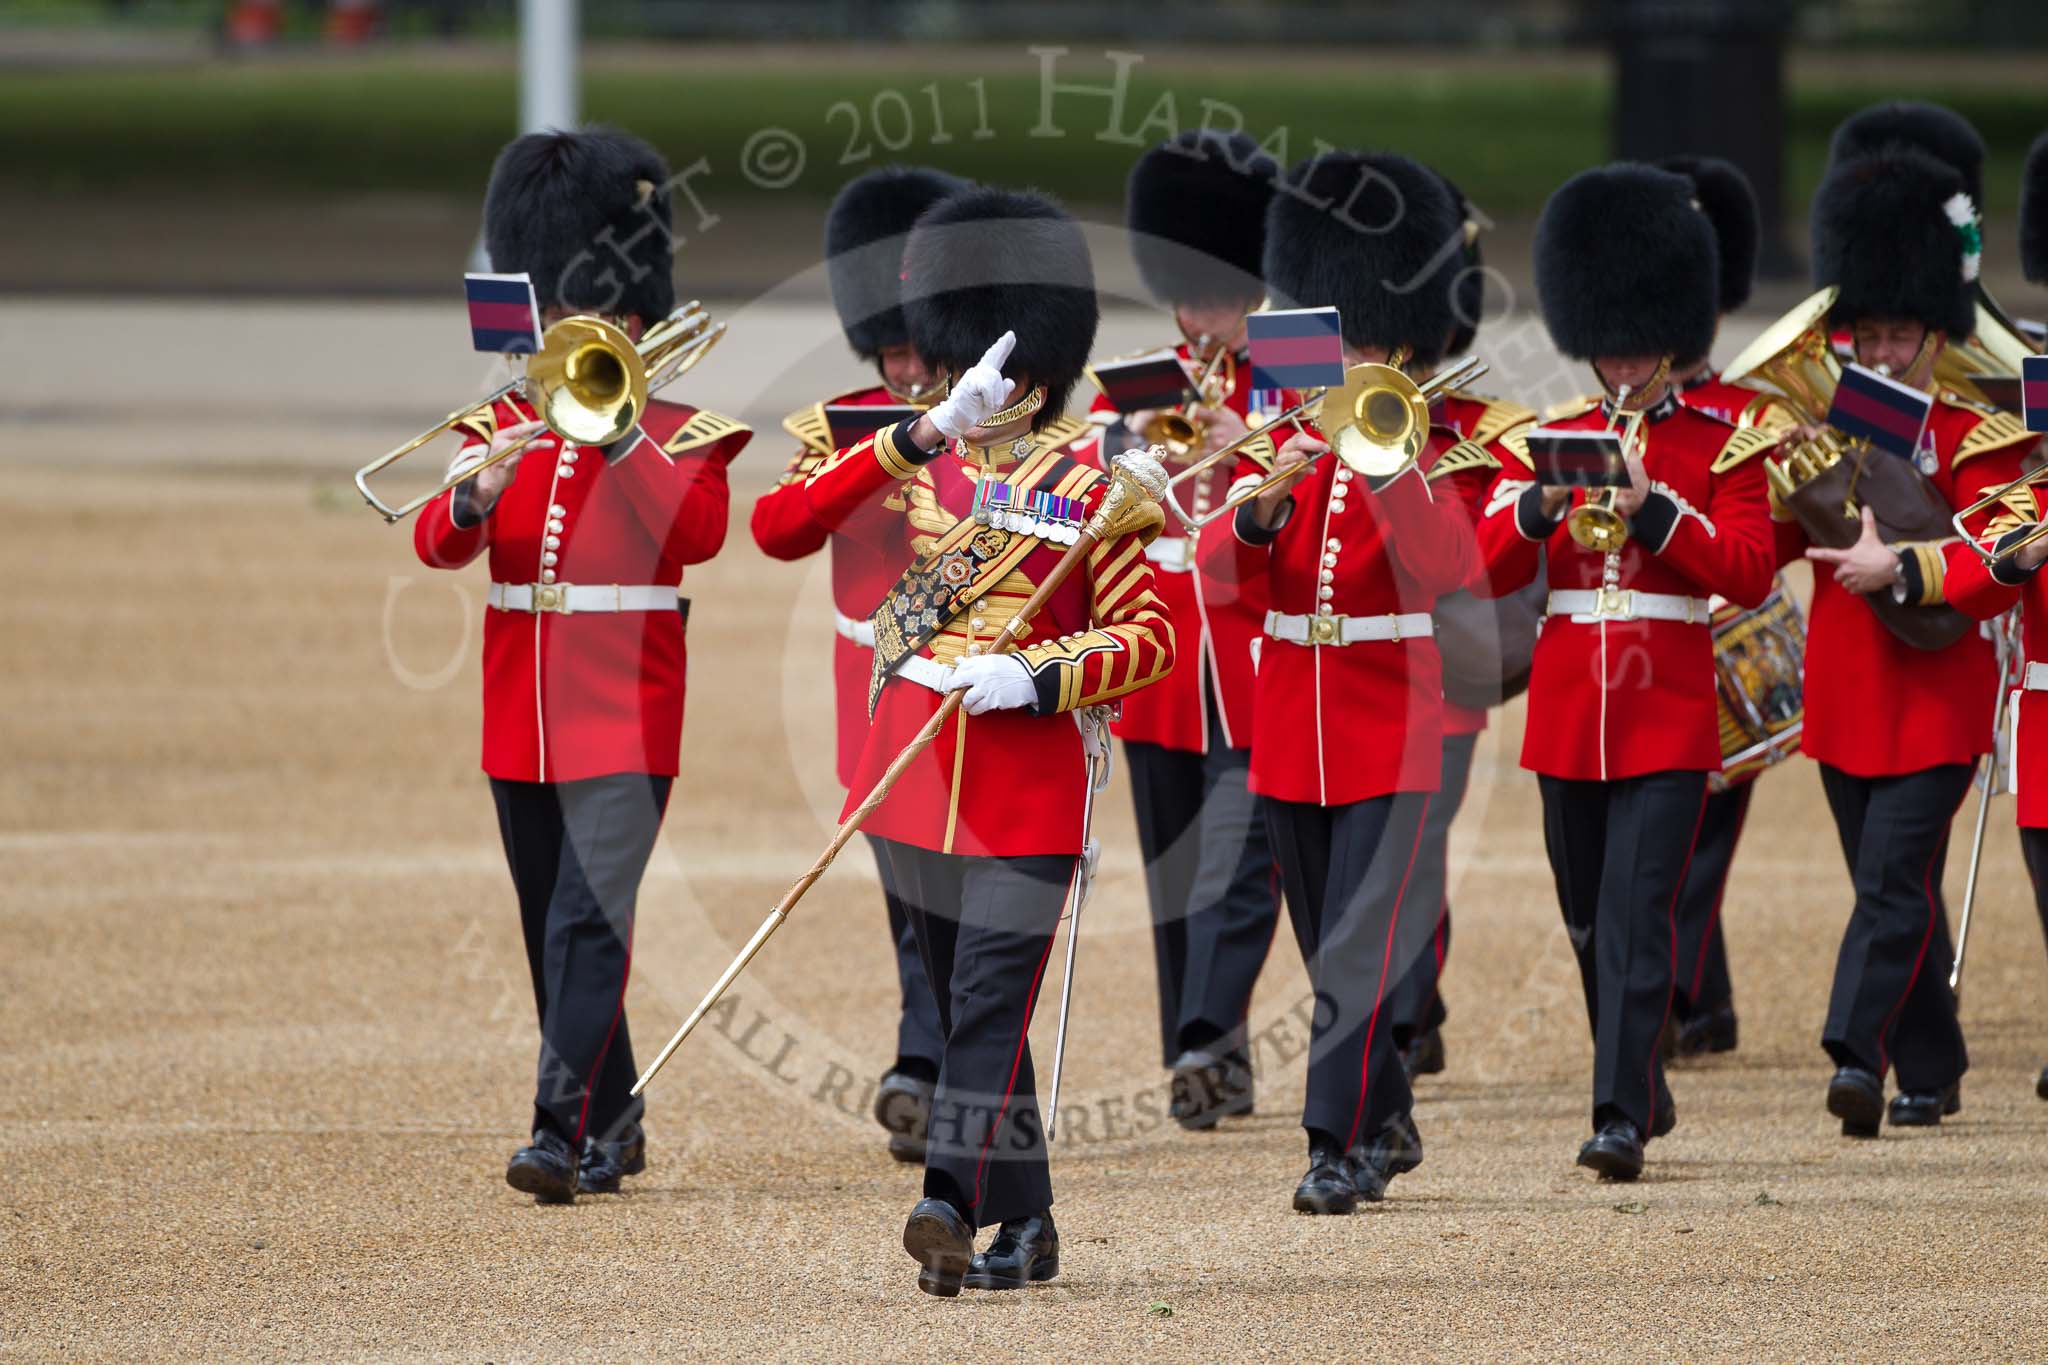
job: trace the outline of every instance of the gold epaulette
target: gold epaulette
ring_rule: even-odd
[[[708,410],[697,409],[662,447],[665,453],[673,456],[705,447],[736,434],[749,433],[751,428],[736,420]]]
[[[1600,394],[1584,395],[1552,405],[1543,411],[1542,418],[1546,422],[1571,418],[1587,412],[1599,405],[1602,399]]]
[[[1527,427],[1518,427],[1509,430],[1497,440],[1496,444],[1520,464],[1525,472],[1534,473],[1534,468],[1527,444]]]
[[[1978,539],[1992,541],[2020,527],[2037,523],[2042,520],[2040,505],[2034,486],[2030,485],[2009,491],[1996,505],[1999,509]]]
[[[1781,435],[1798,425],[1798,419],[1787,404],[1774,395],[1758,391],[1738,414],[1737,423],[1740,428],[1761,430]]]
[[[1710,466],[1710,473],[1720,474],[1736,467],[1757,454],[1775,448],[1781,440],[1776,433],[1762,428],[1744,427],[1733,431]]]
[[[1238,453],[1241,458],[1248,459],[1260,470],[1271,472],[1277,457],[1278,442],[1273,434],[1272,424],[1268,424],[1256,430],[1246,437]]]
[[[1055,419],[1035,435],[1034,442],[1042,449],[1056,449],[1072,443],[1081,438],[1099,434],[1102,428],[1084,418],[1064,415]]]
[[[2038,441],[2041,435],[2027,429],[2020,417],[2012,413],[1983,407],[1943,392],[1943,399],[1985,415],[1960,443],[1950,462],[1951,469],[1959,466],[1968,459],[1995,451]]]
[[[1951,406],[1987,415],[1998,413],[2001,409],[1948,388],[1940,388],[1935,391],[1936,399]]]
[[[497,427],[495,404],[481,406],[467,414],[454,424],[456,430],[466,433],[485,443],[489,443],[494,437]]]
[[[1502,463],[1475,437],[1460,442],[1441,453],[1426,471],[1426,480],[1433,482],[1440,478],[1471,469],[1498,470]]]
[[[1483,445],[1492,442],[1514,426],[1534,423],[1539,415],[1533,410],[1509,400],[1479,395],[1460,390],[1454,392],[1453,396],[1471,402],[1483,404],[1485,409],[1467,439]]]
[[[829,455],[832,451],[829,422],[825,413],[826,404],[821,402],[809,406],[782,419],[782,428],[800,442],[806,450],[822,455]]]

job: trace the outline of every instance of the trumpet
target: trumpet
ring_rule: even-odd
[[[2012,495],[2048,482],[2048,465],[2028,471],[2017,478],[1989,490],[1978,499],[1952,516],[1951,525],[1958,536],[1988,565],[1996,565],[2026,547],[2048,536],[2048,522],[2042,521],[2037,497],[2030,496],[2030,505],[2024,506],[2009,501]],[[1994,544],[1988,547],[1965,526],[1966,519],[2001,503],[2007,503],[2019,525],[2031,524],[2032,529],[2009,545]],[[2014,525],[2006,527],[2007,531],[2018,528]]]
[[[1201,443],[1207,426],[1197,415],[1201,408],[1221,406],[1234,386],[1234,366],[1228,346],[1219,345],[1196,379],[1196,398],[1179,407],[1156,413],[1145,423],[1142,434],[1147,444],[1163,445],[1171,457],[1183,457]],[[1196,347],[1209,345],[1210,338],[1205,335],[1197,338]]]
[[[1314,391],[1271,422],[1223,446],[1168,480],[1164,501],[1173,513],[1189,530],[1199,530],[1261,496],[1292,476],[1292,472],[1272,474],[1242,491],[1234,491],[1212,512],[1193,516],[1180,506],[1174,490],[1238,451],[1256,435],[1282,423],[1312,420],[1322,426],[1340,463],[1365,478],[1385,478],[1401,472],[1419,456],[1427,440],[1431,398],[1486,374],[1488,366],[1476,357],[1468,357],[1453,368],[1419,384],[1397,367],[1372,362],[1347,369],[1342,386]]]
[[[1607,487],[1596,490],[1566,516],[1567,532],[1575,543],[1588,551],[1603,554],[1620,552],[1629,537],[1627,521],[1614,509],[1619,488]],[[1628,409],[1631,388],[1623,384],[1616,389],[1615,414],[1627,413],[1627,420],[1620,430],[1622,450],[1625,458],[1639,454],[1641,447],[1641,431],[1645,418],[1644,409]],[[1667,356],[1658,371],[1642,389],[1652,393],[1669,371],[1671,360]]]
[[[394,507],[381,500],[371,489],[368,479],[477,413],[488,414],[497,402],[515,395],[530,404],[546,428],[568,444],[604,446],[618,441],[637,426],[651,395],[694,367],[724,335],[726,324],[712,322],[709,312],[694,300],[677,309],[635,343],[618,326],[592,315],[577,314],[546,327],[539,348],[527,359],[523,374],[478,402],[457,409],[430,428],[356,471],[354,484],[367,503],[389,523],[396,522],[493,465],[518,454],[540,437],[532,436],[450,474],[438,487]]]

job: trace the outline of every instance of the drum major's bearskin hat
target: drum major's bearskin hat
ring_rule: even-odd
[[[1035,192],[976,188],[937,202],[918,219],[905,248],[901,293],[910,342],[926,361],[955,375],[974,365],[1006,329],[1014,332],[1017,340],[1004,372],[1048,387],[1048,399],[1033,422],[1038,429],[1060,416],[1092,350],[1099,314],[1089,249],[1078,223],[1057,203]]]
[[[1760,235],[1759,211],[1753,187],[1741,170],[1727,161],[1711,157],[1677,156],[1658,161],[1658,167],[1687,177],[1693,184],[1696,198],[1714,230],[1718,251],[1719,273],[1719,312],[1725,314],[1741,308],[1750,297],[1756,270]]]
[[[1985,146],[1979,133],[1965,118],[1944,106],[1918,102],[1889,102],[1869,106],[1846,118],[1831,137],[1828,162],[1829,169],[1900,143],[1913,147],[1954,168],[1963,179],[1963,188],[1980,211],[1983,205],[1982,183]]]
[[[1670,355],[1681,362],[1707,355],[1714,339],[1720,298],[1718,253],[1714,230],[1687,177],[1649,165],[1623,162],[1581,172],[1552,193],[1539,218],[1533,243],[1536,284],[1545,325],[1558,349],[1570,357]]]
[[[675,306],[669,170],[660,155],[643,140],[613,128],[597,127],[522,135],[502,149],[492,170],[484,208],[484,243],[496,272],[530,274],[541,307],[639,317],[648,324],[667,316]]]
[[[1201,130],[1183,133],[1146,151],[1135,164],[1127,181],[1126,220],[1138,273],[1149,293],[1165,304],[1207,304],[1259,298],[1265,292],[1261,274],[1266,215],[1279,165],[1246,134]]]
[[[839,191],[827,214],[824,242],[829,289],[845,335],[853,350],[864,359],[876,360],[883,349],[909,341],[900,300],[903,250],[908,233],[919,216],[936,201],[971,188],[968,181],[933,169],[895,166],[874,170],[852,180]]]
[[[1451,338],[1446,347],[1446,355],[1459,356],[1469,352],[1475,342],[1484,307],[1484,262],[1480,245],[1481,225],[1469,202],[1454,181],[1438,172],[1438,176],[1453,198],[1461,219],[1462,253],[1455,267],[1452,294],[1454,317]]]
[[[1955,168],[1912,146],[1895,143],[1878,152],[1833,165],[1814,196],[1811,221],[1813,279],[1816,286],[1833,285],[1840,291],[1830,317],[1836,326],[1851,326],[1861,319],[1910,319],[1960,338],[1973,332],[1976,265],[1975,220],[1962,176]]]
[[[2027,279],[2035,283],[2048,284],[2048,134],[2043,134],[2034,144],[2026,160],[2022,180],[2019,219],[2019,236],[2022,267]]]
[[[1421,164],[1396,154],[1335,152],[1298,163],[1274,195],[1267,220],[1264,274],[1276,306],[1338,308],[1344,339],[1357,348],[1409,349],[1414,362],[1427,367],[1441,359],[1455,322],[1451,285],[1459,267],[1463,220],[1453,196],[1440,176]]]

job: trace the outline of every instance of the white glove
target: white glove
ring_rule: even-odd
[[[980,715],[993,710],[1012,709],[1031,706],[1037,701],[1036,685],[1023,661],[1011,654],[977,656],[964,659],[953,667],[947,690],[967,689],[962,705],[969,715]]]
[[[1015,382],[1002,377],[1001,368],[1014,348],[1016,341],[1014,331],[1006,331],[985,353],[981,360],[954,381],[946,399],[927,411],[926,416],[943,436],[951,440],[962,436],[980,422],[1008,405],[1016,387]]]

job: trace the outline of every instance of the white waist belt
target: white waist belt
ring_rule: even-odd
[[[1411,613],[1365,616],[1324,615],[1292,615],[1270,610],[1265,617],[1264,630],[1270,638],[1299,645],[1342,646],[1371,641],[1395,641],[1430,637],[1433,633],[1433,618],[1427,613]]]
[[[486,598],[490,607],[508,611],[569,614],[588,612],[603,613],[676,610],[679,600],[676,587],[659,585],[519,584],[492,582]]]
[[[892,675],[917,684],[943,694],[949,689],[953,669],[928,656],[913,655],[903,661]]]
[[[835,629],[839,636],[865,648],[872,649],[875,644],[875,632],[872,620],[859,620],[835,611]]]
[[[1633,589],[1601,589],[1597,590],[1554,590],[1549,593],[1547,611],[1550,616],[1568,616],[1577,622],[1638,619],[1707,624],[1712,613],[1707,599],[1678,595],[1640,592]]]
[[[2030,691],[2048,691],[2048,663],[2030,662],[2026,664],[2022,682],[2023,689]]]
[[[1193,570],[1195,562],[1195,542],[1189,537],[1167,537],[1161,536],[1145,546],[1144,555],[1156,567],[1164,572],[1185,573]]]

